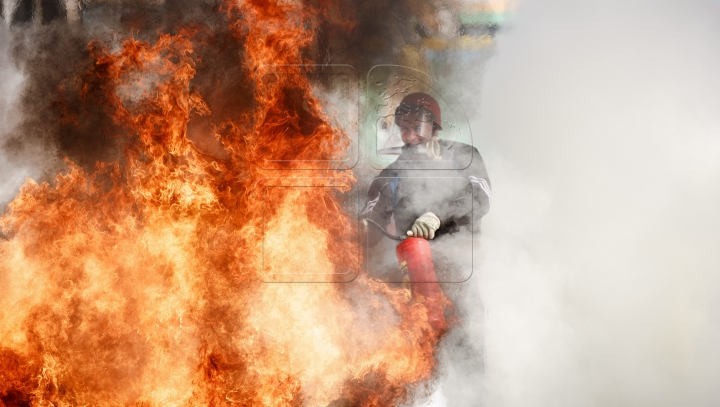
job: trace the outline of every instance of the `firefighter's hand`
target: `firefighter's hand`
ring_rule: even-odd
[[[435,233],[439,228],[441,223],[439,218],[432,212],[429,212],[424,214],[417,219],[412,226],[410,231],[407,232],[407,235],[410,236],[421,237],[427,239],[434,239]]]

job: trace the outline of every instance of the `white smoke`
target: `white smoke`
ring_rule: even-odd
[[[19,67],[14,64],[11,57],[12,47],[12,37],[10,29],[0,20],[0,146],[5,145],[13,135],[13,131],[19,122],[19,110],[17,106],[24,77]],[[4,154],[4,149],[0,149],[0,211],[17,193],[19,187],[30,173],[29,169],[17,167],[8,162],[8,157]]]
[[[492,211],[483,220],[481,289],[489,315],[486,336],[486,382],[488,406],[708,406],[720,404],[720,316],[720,149],[720,4],[707,0],[680,1],[592,1],[549,0],[522,2],[511,27],[498,33],[496,53],[483,79],[481,108],[475,117],[476,143],[486,160],[494,191]]]

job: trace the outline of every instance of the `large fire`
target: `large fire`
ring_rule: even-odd
[[[309,62],[301,51],[313,43],[313,23],[333,5],[319,4],[317,10],[286,1],[227,3],[225,9],[238,41],[244,42],[248,81],[255,85],[255,108],[240,121],[214,122],[214,136],[222,146],[222,160],[200,152],[188,136],[188,121],[211,111],[201,95],[193,91],[197,47],[207,46],[197,27],[162,35],[155,44],[127,38],[118,49],[108,49],[99,42],[89,43],[93,69],[79,79],[86,96],[99,91],[107,102],[105,107],[126,135],[122,160],[99,164],[89,173],[68,160],[66,171],[51,184],[26,183],[0,220],[6,239],[0,245],[0,406],[70,406],[93,405],[391,406],[404,403],[434,374],[438,333],[428,324],[427,309],[412,299],[409,289],[390,287],[357,274],[362,260],[358,247],[358,222],[346,209],[346,193],[356,185],[353,175],[338,162],[349,142],[348,135],[330,125],[306,76]],[[62,120],[78,120],[69,113]],[[85,103],[98,103],[89,95]]]

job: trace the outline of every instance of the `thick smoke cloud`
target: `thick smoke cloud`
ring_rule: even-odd
[[[113,51],[119,48],[123,39],[131,37],[153,43],[161,33],[175,33],[183,27],[193,27],[207,46],[197,48],[197,72],[191,86],[208,102],[212,114],[189,123],[189,134],[198,147],[212,155],[222,155],[221,149],[211,136],[211,125],[228,120],[238,121],[253,108],[252,88],[245,81],[243,40],[237,38],[228,30],[226,8],[220,0],[189,1],[185,0],[150,1],[146,0],[66,2],[71,9],[56,18],[34,21],[31,8],[26,18],[17,19],[14,13],[31,3],[21,2],[12,7],[7,1],[6,24],[2,26],[2,50],[3,100],[0,113],[13,122],[3,126],[0,150],[5,161],[14,174],[20,174],[19,168],[33,168],[21,174],[3,178],[3,208],[16,192],[24,177],[29,175],[41,181],[49,181],[65,167],[62,161],[65,157],[90,171],[97,161],[107,162],[122,159],[123,134],[107,115],[100,90],[104,82],[96,77],[90,81],[90,87],[82,91],[79,78],[91,68],[92,60],[88,44],[93,40]],[[432,18],[436,9],[444,9],[443,3],[432,4],[416,0],[396,2],[373,1],[353,2],[334,2],[316,28],[315,41],[305,52],[307,60],[320,64],[348,64],[363,74],[378,63],[415,63],[419,61],[418,44],[422,37],[439,34],[438,22]],[[307,1],[307,6],[322,9],[323,2]]]
[[[481,289],[489,313],[486,341],[488,406],[640,406],[717,405],[720,395],[716,384],[720,381],[720,322],[716,314],[720,300],[720,258],[716,252],[720,237],[720,160],[720,88],[719,69],[720,3],[708,1],[605,1],[583,2],[553,0],[521,3],[512,26],[498,33],[496,54],[483,80],[481,107],[475,116],[476,140],[488,164],[494,188],[493,207],[483,224]]]
[[[155,41],[161,33],[174,33],[183,26],[194,26],[213,41],[213,46],[202,48],[200,56],[205,63],[198,64],[198,79],[194,85],[212,101],[215,115],[233,116],[228,105],[233,104],[237,112],[248,110],[248,103],[239,103],[247,99],[248,89],[243,90],[238,70],[242,67],[238,50],[239,46],[225,27],[219,29],[224,18],[219,2],[172,1],[163,3],[142,1],[90,2],[84,5],[81,22],[69,23],[64,20],[56,20],[49,24],[15,24],[9,29],[7,41],[11,50],[8,55],[15,64],[22,67],[25,79],[17,93],[16,110],[19,122],[13,134],[3,141],[3,151],[16,164],[25,161],[35,148],[54,156],[54,162],[43,162],[41,169],[54,176],[63,165],[60,160],[65,157],[87,169],[92,169],[97,161],[110,162],[121,158],[121,133],[107,113],[107,102],[102,96],[103,79],[82,77],[90,71],[92,62],[90,44],[93,40],[112,51],[117,49],[123,39],[133,37],[140,40]]]
[[[0,26],[0,143],[6,144],[11,137],[12,131],[18,123],[16,110],[17,98],[23,77],[20,68],[11,62],[11,42],[7,27]],[[14,165],[9,162],[7,158],[3,153],[0,157],[0,173],[4,174],[0,180],[0,205],[10,200],[16,193],[15,189],[29,173],[27,168]]]

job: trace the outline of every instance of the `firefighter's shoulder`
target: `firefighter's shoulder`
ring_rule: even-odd
[[[465,153],[468,154],[479,153],[476,147],[472,146],[472,145],[456,141],[441,140],[438,140],[442,146],[448,149],[452,149],[456,152],[461,154]]]

